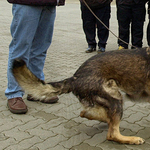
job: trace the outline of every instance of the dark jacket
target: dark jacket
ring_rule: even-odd
[[[55,5],[61,6],[65,4],[65,0],[59,0],[59,2],[56,0],[6,0],[10,3],[17,4],[27,5],[40,6],[57,6]]]
[[[113,1],[111,0],[83,0],[85,1],[81,0],[80,1],[83,6],[84,4],[85,6],[84,1],[88,4],[89,7],[94,9],[103,7],[111,3]]]
[[[140,4],[145,3],[149,0],[116,0],[116,3],[117,5],[122,4],[129,5],[138,4],[142,3]]]

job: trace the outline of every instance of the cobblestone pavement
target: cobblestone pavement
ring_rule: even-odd
[[[106,140],[106,136],[108,128],[107,124],[96,121],[91,121],[79,117],[81,107],[76,97],[72,93],[59,96],[59,103],[51,105],[38,102],[28,102],[25,95],[24,99],[29,109],[28,113],[24,115],[16,115],[9,112],[7,106],[7,101],[4,95],[7,83],[6,75],[8,52],[8,46],[11,40],[10,31],[9,29],[12,17],[11,10],[11,5],[5,0],[0,0],[0,67],[0,109],[0,149],[3,150],[121,150],[150,150],[150,105],[146,103],[145,104],[141,103],[136,104],[129,101],[124,101],[124,115],[120,126],[122,134],[127,135],[139,136],[145,139],[146,143],[141,146],[120,144]],[[55,81],[70,77],[83,62],[90,57],[97,53],[87,54],[84,52],[87,46],[82,28],[81,16],[80,11],[80,6],[78,0],[71,0],[66,2],[66,6],[57,8],[57,15],[55,25],[54,35],[52,44],[48,51],[46,62],[44,70],[46,78],[46,81]],[[112,31],[117,34],[117,30],[116,9],[115,5],[112,5],[112,16],[110,24]],[[117,49],[117,39],[110,33],[107,47],[107,51]],[[144,46],[147,46],[146,41],[146,27],[148,20],[146,19],[144,31]]]

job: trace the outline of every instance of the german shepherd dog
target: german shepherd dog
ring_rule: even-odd
[[[39,100],[43,102],[48,102],[48,99],[54,96],[66,93],[72,92],[79,100],[84,108],[82,112],[81,110],[80,116],[92,120],[97,120],[105,122],[109,124],[107,139],[121,143],[132,144],[143,144],[144,140],[140,137],[124,136],[120,134],[119,127],[120,123],[123,113],[123,100],[122,91],[130,97],[134,98],[135,101],[139,99],[139,98],[143,100],[142,96],[150,96],[150,48],[138,48],[140,49],[124,50],[119,51],[117,50],[111,51],[95,55],[83,63],[75,73],[72,77],[62,80],[62,81],[46,83],[37,78],[35,75],[33,75],[27,67],[24,61],[20,59],[16,59],[13,64],[13,69],[12,69],[14,76],[20,85],[27,93],[32,95],[34,99]]]

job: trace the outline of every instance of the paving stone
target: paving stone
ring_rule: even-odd
[[[135,114],[131,114],[127,119],[126,117],[126,121],[130,123],[134,123],[141,120],[142,118],[147,116],[147,114],[144,114],[140,112],[136,112]]]
[[[96,146],[99,147],[104,150],[134,150],[134,145],[133,148],[132,145],[130,149],[125,146],[127,145],[123,144],[119,144],[115,142],[110,141],[106,141],[102,143],[100,143]]]
[[[62,135],[56,135],[58,136],[51,137],[40,143],[37,142],[34,146],[38,147],[40,150],[50,149],[51,148],[55,147],[63,141],[66,141],[68,139],[66,138]]]
[[[142,106],[137,105],[137,108],[138,112],[141,112],[145,114],[150,114],[150,109],[146,107],[147,106],[150,104],[148,102],[148,105],[141,107]]]
[[[127,145],[125,146],[129,149],[136,150],[149,150],[150,149],[150,145],[146,143],[142,145],[132,145],[134,146],[130,145]]]
[[[99,121],[92,120],[84,119],[82,123],[86,125],[87,126],[91,127],[92,126],[96,126],[94,125],[100,126],[101,122]]]
[[[60,145],[64,146],[65,148],[69,148],[69,149],[74,146],[78,145],[84,141],[85,140],[89,138],[89,136],[88,136],[84,133],[80,133],[80,134],[73,136],[69,139],[66,141],[61,142]]]
[[[49,150],[69,150],[69,149],[62,147],[64,146],[57,145],[57,146],[46,149]]]
[[[6,140],[0,141],[0,149],[3,150],[9,146],[15,144],[17,144],[16,140],[13,138],[7,138]],[[12,150],[13,150],[13,149],[12,148]]]
[[[32,147],[34,147],[32,146],[36,144],[34,143],[38,143],[43,141],[39,138],[37,137],[33,137],[31,138],[25,139],[20,142],[16,144],[10,144],[9,148],[8,146],[6,150],[21,150],[30,149]]]
[[[77,146],[72,147],[70,150],[104,150],[98,147],[94,147],[84,143],[82,144],[81,144]]]
[[[129,129],[124,129],[120,128],[120,133],[125,136],[138,136],[136,135],[137,133],[138,132],[134,132]],[[122,129],[122,130],[121,131],[121,129]]]
[[[45,111],[47,113],[51,113],[56,114],[54,113],[60,110],[65,107],[66,107],[65,104],[61,104],[59,101],[59,103],[52,105],[49,109],[49,107],[44,109],[43,111]]]
[[[56,127],[60,125],[65,122],[66,122],[68,121],[63,118],[56,118],[58,119],[54,119],[50,121],[46,122],[45,123],[40,125],[39,127],[40,127],[46,130],[50,130],[54,127]]]
[[[21,126],[19,126],[19,130],[23,131],[27,131],[26,130],[34,128],[43,123],[45,122],[41,119],[38,119],[28,122]]]
[[[64,124],[62,124],[56,127],[51,128],[50,130],[54,132],[56,134],[61,134],[65,136],[67,138],[71,138],[71,137],[76,135],[80,133],[81,132],[74,129],[75,128],[68,129],[64,127]]]
[[[19,120],[25,124],[26,123],[30,121],[36,120],[36,118],[32,116],[30,114],[28,115],[24,115],[24,117],[20,117],[20,115],[11,115],[10,118],[12,118],[14,120]],[[7,109],[7,111],[8,111],[8,110]]]
[[[100,143],[104,143],[102,142],[106,141],[107,133],[107,131],[103,131],[102,133],[96,134],[91,138],[87,140],[84,141],[84,142],[89,144],[91,146],[95,146],[99,144]]]
[[[137,124],[128,123],[127,121],[121,121],[120,126],[121,128],[125,129],[129,129],[134,132],[138,132],[140,130],[145,128],[143,127],[142,127]]]
[[[64,127],[68,129],[72,129],[71,128],[79,125],[81,124],[74,122],[76,121],[70,120],[64,124]]]
[[[7,131],[2,132],[6,137],[10,137],[15,139],[15,140],[19,142],[25,139],[33,137],[27,132],[20,131],[16,128],[15,128]]]
[[[145,120],[150,121],[150,114],[148,114],[148,116],[144,118]]]
[[[89,127],[83,124],[80,124],[80,125],[72,127],[72,129],[73,129],[79,132],[85,133],[89,136],[93,136],[98,133],[102,133],[104,131],[97,129],[99,128],[91,127],[93,126]]]
[[[34,113],[34,117],[39,118],[37,117],[44,119],[44,120],[48,120],[48,121],[58,118],[56,116],[50,113],[46,113],[42,111]]]
[[[31,135],[29,136],[36,136],[43,140],[45,140],[49,138],[50,137],[56,136],[57,135],[53,132],[49,130],[45,130],[40,127],[38,127],[36,128],[31,129],[25,131]]]
[[[141,126],[146,127],[150,127],[150,121],[146,120],[147,117],[144,117],[143,119],[137,122],[136,123]]]
[[[69,120],[73,118],[77,117],[76,114],[75,115],[72,111],[70,112],[68,111],[67,113],[67,110],[63,109],[60,110],[54,113],[55,115],[59,117],[63,117],[67,120]],[[69,112],[69,113],[68,114],[68,112]]]
[[[87,121],[87,119],[86,118],[82,118],[79,116],[75,118],[72,118],[73,121],[77,122],[77,123],[83,123],[84,121]],[[89,120],[88,121],[89,121]]]
[[[129,100],[128,100],[124,102],[124,110],[131,108],[135,106],[135,103]]]
[[[126,120],[127,119],[132,115],[137,113],[138,112],[128,109],[127,109],[123,111],[123,116],[122,120]]]
[[[33,148],[25,149],[26,150],[39,150],[39,148],[35,147],[31,147]]]
[[[9,138],[6,136],[4,135],[6,134],[0,133],[0,141],[4,141],[5,140]]]
[[[140,137],[144,139],[145,139],[145,140],[150,138],[150,133],[149,135],[150,131],[150,127],[148,128],[149,127],[145,128],[144,129],[139,131],[139,132],[135,135]]]
[[[23,123],[19,120],[14,120],[10,118],[5,119],[7,118],[3,119],[1,119],[2,125],[0,127],[0,132],[9,130],[14,128],[19,125],[23,125]]]
[[[107,132],[108,128],[108,124],[103,122],[97,122],[97,124],[96,124],[92,127],[96,127],[98,130],[102,131],[106,130]]]

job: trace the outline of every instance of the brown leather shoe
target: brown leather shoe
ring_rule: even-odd
[[[32,101],[41,101],[39,102],[51,104],[56,103],[59,99],[57,96],[53,97],[49,98],[51,99],[43,100],[35,99],[31,96],[33,95],[28,94],[27,96],[27,100]]]
[[[7,104],[10,111],[15,114],[25,114],[28,110],[26,105],[21,97],[15,97],[17,98],[8,99],[8,103]]]

